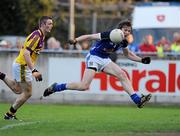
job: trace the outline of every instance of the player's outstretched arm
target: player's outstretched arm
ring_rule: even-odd
[[[100,40],[100,33],[95,33],[97,34],[89,34],[80,36],[74,39],[69,40],[68,42],[71,44],[77,44],[75,43],[87,40]]]
[[[123,49],[123,52],[125,56],[129,59],[133,61],[140,62],[144,64],[150,64],[151,60],[151,58],[149,57],[144,57],[142,58],[138,56],[134,53],[131,51],[130,51],[127,47]],[[131,44],[132,43],[134,39],[132,34],[131,34],[126,37],[126,41],[127,43],[125,44]]]

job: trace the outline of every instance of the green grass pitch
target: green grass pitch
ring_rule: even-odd
[[[3,115],[9,108],[10,104],[4,104],[0,103],[0,116],[1,114],[0,123],[0,136],[133,136],[180,136],[180,107],[170,106],[158,106],[154,107],[146,105],[143,109],[139,109],[134,106],[112,106],[72,105],[64,105],[42,104],[26,104],[18,111],[17,116],[24,121],[9,121],[3,120]]]

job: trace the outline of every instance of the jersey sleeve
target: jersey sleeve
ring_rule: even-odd
[[[101,40],[105,39],[109,39],[110,31],[108,31],[100,33],[100,36]]]
[[[36,48],[38,45],[40,38],[41,37],[37,34],[35,35],[32,37],[31,36],[31,40],[30,38],[28,42],[27,41],[26,49],[32,53]]]

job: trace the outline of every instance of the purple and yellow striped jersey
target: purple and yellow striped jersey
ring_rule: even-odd
[[[24,45],[22,49],[21,49],[19,54],[15,61],[17,62],[15,63],[18,63],[22,65],[26,65],[26,62],[24,56],[24,52],[26,49],[30,51],[30,55],[32,63],[35,64],[35,62],[39,53],[39,51],[43,49],[44,43],[44,36],[41,30],[39,29],[34,31],[26,38],[26,39],[24,43]]]

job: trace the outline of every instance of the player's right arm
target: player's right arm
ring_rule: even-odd
[[[75,38],[77,42],[79,42],[87,40],[100,40],[101,38],[100,37],[100,33],[95,33],[97,34],[91,34],[79,36],[80,37]]]
[[[100,40],[101,38],[100,33],[95,33],[97,34],[92,34],[82,35],[72,40],[69,40],[69,43],[72,44],[77,44],[75,43],[87,40]]]
[[[77,44],[75,43],[87,40],[96,40],[109,39],[110,31],[106,31],[108,32],[97,33],[95,34],[91,34],[83,35],[78,37],[73,40],[69,40],[69,43],[72,44]]]

